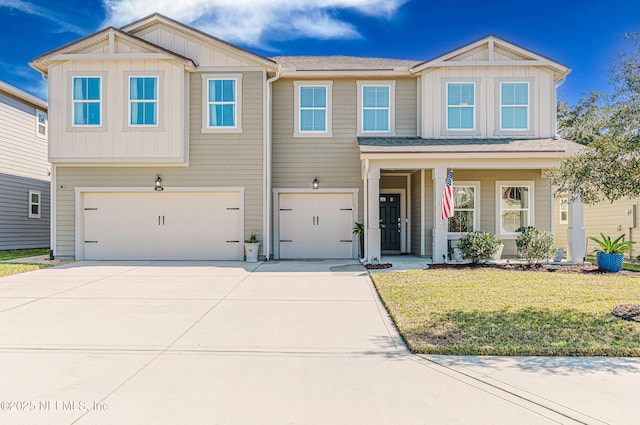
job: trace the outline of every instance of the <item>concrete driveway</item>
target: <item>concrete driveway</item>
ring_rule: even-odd
[[[498,424],[605,423],[620,416],[593,415],[568,401],[556,402],[526,388],[507,372],[500,376],[498,366],[483,371],[485,366],[464,358],[457,364],[449,357],[419,357],[408,353],[381,305],[369,279],[359,264],[349,261],[322,261],[314,262],[274,262],[253,265],[234,262],[81,262],[0,279],[0,424],[162,425],[247,424]],[[638,379],[640,368],[636,362],[624,379]]]

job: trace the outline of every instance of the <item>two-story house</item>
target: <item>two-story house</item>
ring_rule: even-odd
[[[358,241],[351,232],[355,222],[365,223],[365,258],[380,257],[381,253],[412,253],[442,261],[450,245],[465,232],[481,230],[495,233],[505,241],[505,255],[515,255],[515,239],[523,226],[552,230],[552,190],[543,173],[578,147],[555,136],[555,92],[570,70],[563,65],[492,35],[429,61],[330,56],[264,58],[156,13],[119,29],[109,28],[35,59],[32,66],[49,78],[50,120],[50,159],[54,167],[54,255],[79,259],[243,259],[242,243],[251,231],[259,231],[262,256],[269,258],[358,258]],[[581,203],[572,203],[569,228],[572,258],[582,258],[584,251]],[[451,219],[440,221],[441,196],[449,167],[453,168],[455,211]]]
[[[47,131],[48,123],[46,102],[9,84],[0,81],[0,250],[35,248],[46,248],[50,246],[50,166],[47,159]]]

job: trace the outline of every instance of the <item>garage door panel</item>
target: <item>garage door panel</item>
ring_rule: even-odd
[[[164,192],[160,193],[88,193],[84,195],[85,259],[120,260],[134,259],[149,260],[192,260],[221,259],[238,260],[241,253],[240,230],[242,215],[240,208],[240,195],[236,192]]]
[[[280,258],[352,258],[352,236],[351,231],[353,218],[352,199],[352,194],[348,193],[333,194],[329,193],[288,193],[280,194],[279,201],[280,210],[279,214]]]

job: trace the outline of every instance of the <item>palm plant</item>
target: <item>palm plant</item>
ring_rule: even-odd
[[[624,241],[625,234],[621,234],[617,239],[613,240],[608,236],[600,232],[601,239],[594,237],[590,237],[590,239],[596,242],[600,247],[594,251],[605,254],[623,254],[632,251],[632,246],[630,246],[636,242],[630,241]]]

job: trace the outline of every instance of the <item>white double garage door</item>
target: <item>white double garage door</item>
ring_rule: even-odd
[[[120,192],[86,191],[80,194],[77,207],[76,258],[88,260],[243,260],[244,215],[243,191]],[[277,213],[274,240],[276,258],[352,258],[357,254],[351,229],[357,215],[354,209],[354,193],[279,193],[275,199]]]

